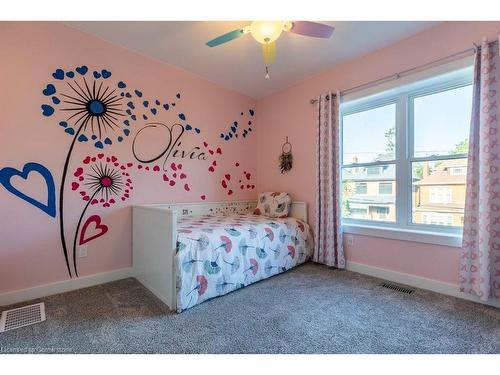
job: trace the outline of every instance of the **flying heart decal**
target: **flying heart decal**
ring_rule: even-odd
[[[55,186],[53,178],[49,170],[41,164],[31,162],[25,164],[22,171],[16,169],[11,167],[6,167],[0,170],[0,182],[9,192],[31,204],[40,209],[52,217],[56,217],[55,190]],[[14,176],[18,176],[25,180],[28,180],[29,174],[33,172],[40,174],[45,181],[47,189],[47,203],[45,204],[25,194],[21,191],[13,186],[11,181]]]
[[[88,218],[84,224],[80,234],[79,244],[82,245],[88,242],[105,234],[108,230],[108,226],[104,224],[101,224],[101,217],[98,215],[93,215]],[[95,227],[93,231],[89,236],[86,231],[89,229],[90,224],[95,224]]]

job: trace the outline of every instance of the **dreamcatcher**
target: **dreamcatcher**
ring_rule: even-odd
[[[292,147],[288,140],[288,136],[286,137],[286,141],[282,146],[282,152],[279,158],[280,160],[280,167],[281,173],[283,173],[291,170],[292,168],[293,159],[292,152]]]

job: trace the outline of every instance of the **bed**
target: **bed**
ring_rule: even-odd
[[[312,237],[307,220],[307,204],[302,202],[292,202],[290,217],[284,218],[272,218],[265,216],[252,214],[256,201],[244,201],[242,202],[197,203],[142,205],[133,207],[133,271],[136,278],[171,309],[181,312],[211,298],[223,295],[279,273],[284,272],[310,259],[312,251]]]

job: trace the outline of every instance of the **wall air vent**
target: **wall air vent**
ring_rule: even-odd
[[[45,307],[44,303],[39,303],[31,305],[9,310],[2,312],[0,320],[0,332],[3,332],[27,326],[34,324],[39,323],[46,320],[45,311]]]
[[[410,288],[397,285],[392,283],[384,282],[378,285],[380,286],[389,289],[394,290],[399,292],[408,294],[412,294],[415,290]]]

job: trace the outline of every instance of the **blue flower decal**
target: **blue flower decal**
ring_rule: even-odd
[[[87,66],[83,65],[68,71],[58,68],[51,74],[55,81],[46,85],[42,92],[44,96],[50,98],[51,103],[42,104],[42,114],[47,117],[53,116],[57,111],[58,115],[65,114],[59,123],[67,134],[74,136],[80,142],[86,142],[92,139],[95,147],[102,148],[106,145],[111,145],[115,140],[120,141],[130,132],[124,133],[122,118],[127,117],[124,107],[123,98],[111,82],[106,81],[112,76],[112,72],[106,69],[93,71],[91,76]],[[62,84],[63,80],[66,85]]]

